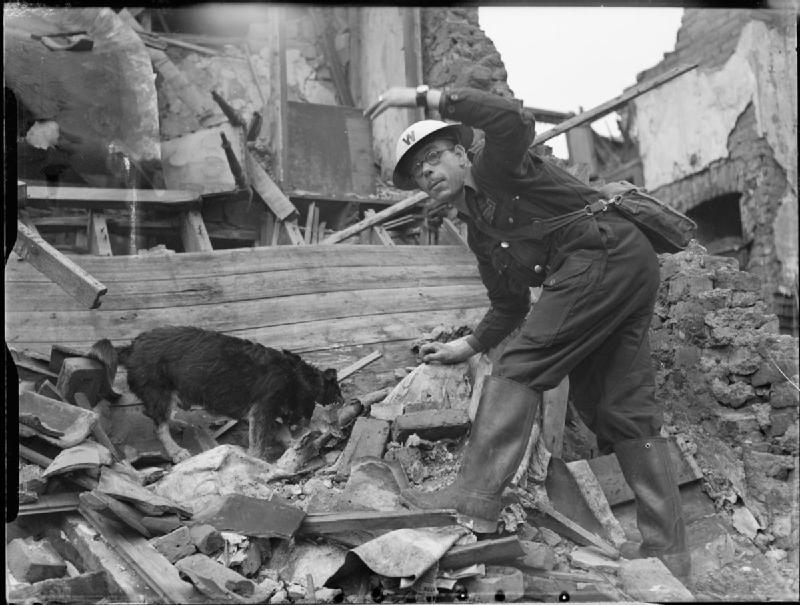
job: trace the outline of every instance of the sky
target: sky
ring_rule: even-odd
[[[636,74],[661,62],[664,54],[673,51],[683,12],[683,8],[643,7],[542,7],[495,6],[478,8],[480,26],[499,51],[508,73],[508,83],[515,96],[527,106],[558,111],[579,113],[581,109],[588,110],[619,95],[628,87],[636,83]],[[615,113],[592,124],[595,131],[606,136],[619,136]],[[548,142],[556,156],[568,158],[565,136],[561,135]],[[541,123],[536,132],[548,130],[552,125]]]

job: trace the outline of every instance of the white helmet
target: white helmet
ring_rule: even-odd
[[[460,123],[448,123],[438,120],[429,119],[416,122],[407,128],[398,139],[395,152],[396,162],[393,173],[393,182],[395,187],[406,190],[416,189],[418,186],[404,166],[404,159],[410,158],[421,143],[433,135],[437,134],[454,138],[467,150],[471,143],[473,134],[471,128]]]

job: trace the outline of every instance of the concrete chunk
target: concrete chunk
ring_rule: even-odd
[[[181,527],[165,535],[156,537],[149,540],[150,544],[159,552],[172,563],[195,553],[196,549],[192,541],[189,529],[182,525]]]
[[[635,599],[647,602],[664,602],[673,601],[684,602],[694,600],[693,595],[679,580],[675,578],[661,560],[654,558],[621,561],[619,573],[622,584],[622,590]]]
[[[60,578],[66,574],[66,563],[46,540],[36,541],[29,539],[16,538],[10,542],[7,548],[7,566],[16,579],[22,582],[33,583],[52,578]]]
[[[546,545],[521,539],[520,543],[525,552],[525,556],[520,559],[520,562],[528,567],[540,570],[552,570],[555,565],[555,551],[550,547]]]

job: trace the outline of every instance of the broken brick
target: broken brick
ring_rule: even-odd
[[[78,392],[84,393],[91,405],[95,405],[101,394],[109,392],[111,389],[108,383],[108,373],[103,364],[96,360],[80,357],[66,358],[62,364],[56,386],[58,391],[67,402],[74,403],[74,395]]]
[[[447,438],[459,438],[467,432],[470,426],[470,421],[467,411],[463,409],[446,409],[444,410],[427,410],[399,415],[394,422],[392,432],[394,441],[401,442],[409,435],[416,434],[421,438],[429,440],[435,440]]]
[[[66,564],[51,545],[45,540],[35,541],[31,539],[16,538],[9,543],[6,556],[8,568],[17,580],[28,583],[33,583],[52,578],[60,578],[66,574]]]
[[[159,552],[172,563],[195,553],[196,549],[192,541],[189,529],[183,526],[165,535],[156,537],[149,540],[150,544]]]
[[[207,524],[199,524],[188,527],[192,542],[200,553],[205,554],[211,554],[221,550],[224,546],[224,540],[220,532],[214,526]]]

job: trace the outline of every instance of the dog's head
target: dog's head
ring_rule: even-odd
[[[321,370],[305,361],[298,355],[284,349],[282,351],[284,358],[292,368],[295,376],[299,381],[296,391],[297,397],[292,410],[283,410],[283,414],[292,424],[301,419],[309,419],[312,415],[316,404],[324,405],[341,404],[345,401],[338,382],[336,369]]]

